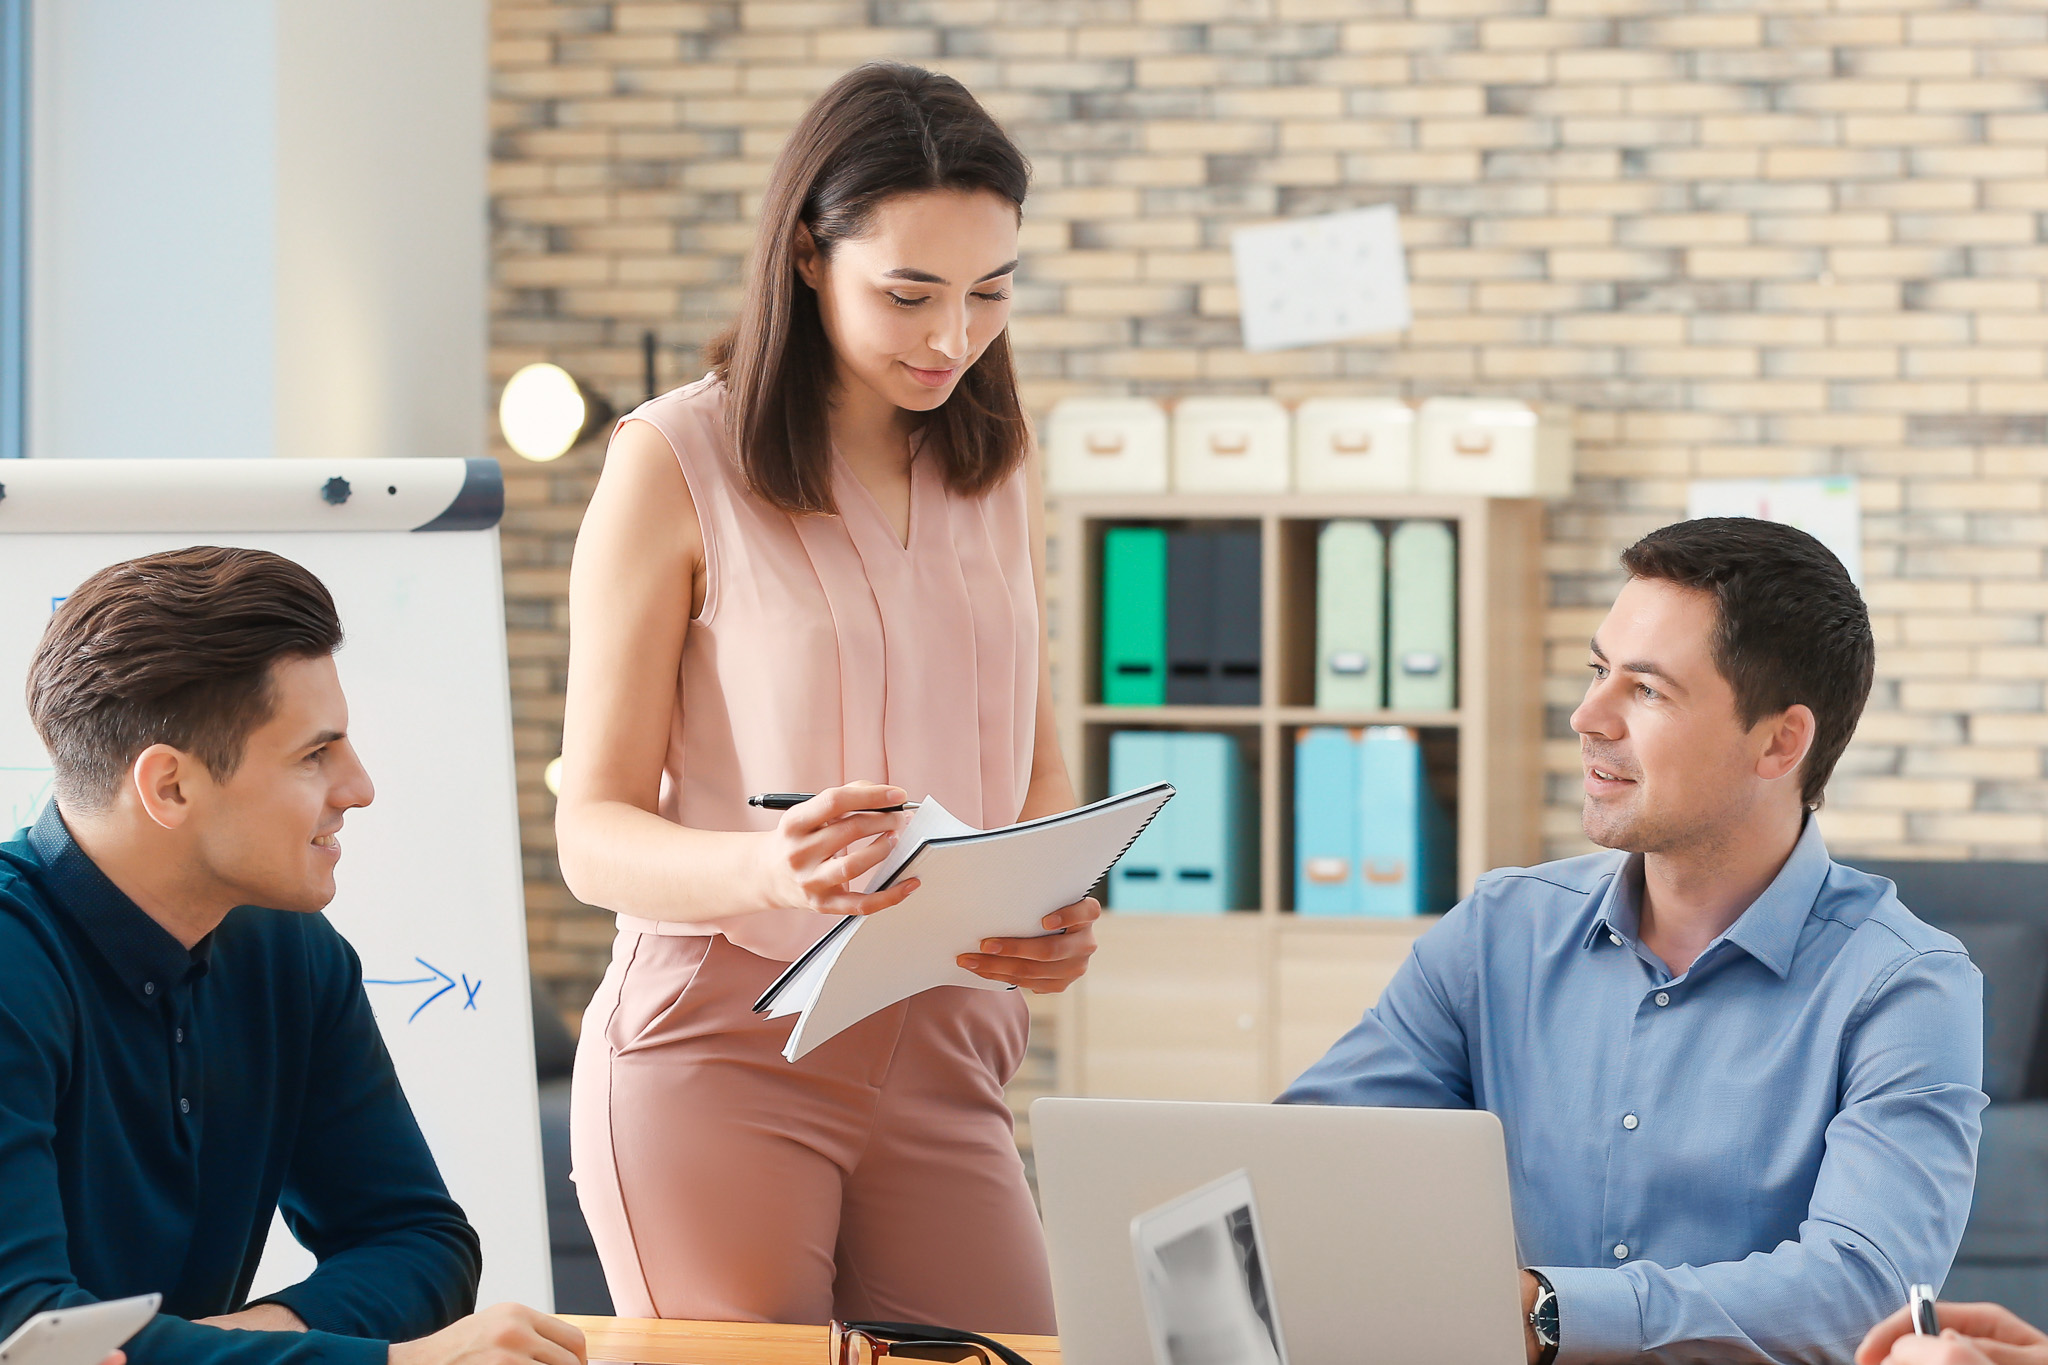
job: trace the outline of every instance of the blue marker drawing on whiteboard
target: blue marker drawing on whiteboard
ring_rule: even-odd
[[[476,997],[483,983],[480,977],[473,984],[465,973],[461,976],[462,985],[466,995],[464,1010],[472,1011],[476,1010]]]
[[[364,985],[393,986],[436,986],[417,1006],[407,1018],[408,1024],[416,1019],[422,1011],[458,986],[457,979],[417,955],[414,960],[429,972],[431,976],[400,979],[365,979]],[[461,982],[469,1001],[462,1007],[467,1010],[475,1009],[475,998],[483,983],[480,977],[472,986],[464,973]]]
[[[47,765],[31,765],[15,766],[0,765],[0,807],[5,807],[7,832],[33,824],[50,797],[54,782],[54,770]]]

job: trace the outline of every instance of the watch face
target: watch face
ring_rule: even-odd
[[[1558,1322],[1557,1301],[1554,1293],[1544,1293],[1530,1315],[1532,1327],[1543,1345],[1555,1345],[1558,1339]]]

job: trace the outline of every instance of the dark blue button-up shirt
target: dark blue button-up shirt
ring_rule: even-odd
[[[1886,881],[1832,862],[1811,820],[1774,882],[1680,977],[1640,945],[1641,858],[1606,853],[1483,876],[1471,897],[1421,939],[1372,1012],[1282,1096],[1297,1102],[1489,1109],[1503,1121],[1523,1264],[1543,1269],[1558,1293],[1561,1363],[1663,1358],[1846,1362],[1866,1329],[1904,1304],[1908,1284],[1944,1280],[1970,1212],[1981,1110],[1982,984],[1959,942],[1911,916]]]
[[[472,1310],[479,1269],[478,1239],[445,1189],[372,1018],[355,953],[322,916],[240,907],[190,952],[130,900],[81,852],[52,803],[34,827],[0,846],[0,1337],[39,1310],[150,1292],[164,1295],[163,1313],[126,1347],[134,1363],[382,1365],[389,1341],[418,1338]],[[185,1321],[242,1309],[277,1208],[320,1266],[305,1282],[270,1297],[296,1311],[309,1333],[230,1332]]]

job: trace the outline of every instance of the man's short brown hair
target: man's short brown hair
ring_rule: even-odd
[[[163,743],[197,758],[217,780],[227,780],[240,763],[248,735],[272,716],[271,668],[280,659],[320,657],[337,651],[344,636],[330,593],[314,574],[284,557],[262,550],[201,546],[131,559],[96,572],[59,605],[45,630],[28,673],[27,698],[30,715],[55,767],[57,800],[62,808],[84,812],[104,808],[137,755],[153,744]]]
[[[1803,765],[1801,798],[1808,809],[1820,809],[1830,775],[1854,733],[1873,685],[1875,646],[1868,610],[1854,582],[1835,554],[1806,531],[1756,518],[1691,519],[1651,532],[1622,553],[1621,565],[1635,578],[1665,581],[1712,596],[1719,614],[1710,646],[1715,666],[1732,688],[1738,719],[1746,729],[1799,703],[1811,708],[1816,732]]]

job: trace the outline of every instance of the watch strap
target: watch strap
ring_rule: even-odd
[[[1537,1283],[1537,1294],[1527,1321],[1541,1350],[1534,1365],[1553,1365],[1559,1350],[1560,1336],[1557,1297],[1553,1286],[1540,1271],[1529,1268],[1528,1272]]]

